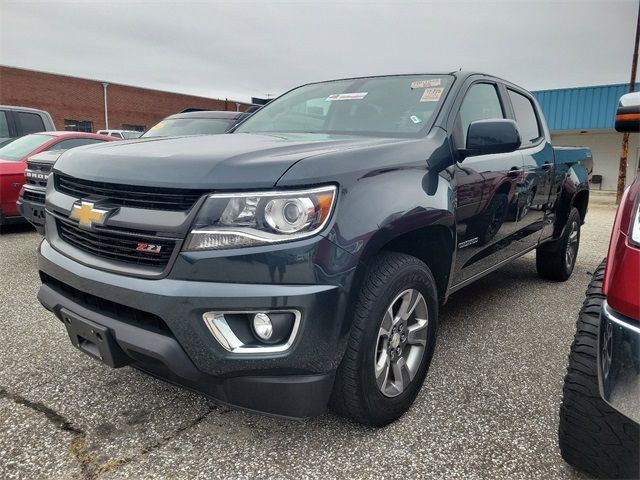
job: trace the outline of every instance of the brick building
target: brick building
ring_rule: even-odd
[[[152,126],[166,116],[180,111],[186,108],[199,108],[215,110],[245,110],[250,104],[228,100],[214,99],[123,85],[109,82],[106,87],[106,101],[107,111],[105,116],[105,88],[102,81],[92,80],[5,66],[0,66],[0,104],[29,107],[48,111],[52,116],[57,129],[93,132],[107,128],[115,129],[144,130]],[[104,122],[108,117],[108,127]]]

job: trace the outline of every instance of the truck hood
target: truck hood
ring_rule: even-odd
[[[64,151],[60,150],[53,150],[49,151],[44,151],[31,156],[26,160],[41,163],[47,163],[54,164],[60,156]]]
[[[76,148],[64,152],[54,166],[54,171],[83,179],[103,182],[162,187],[210,189],[253,188],[272,188],[283,174],[297,162],[303,159],[332,152],[371,147],[401,141],[396,139],[338,135],[312,134],[250,134],[232,134],[166,138],[113,142]]]

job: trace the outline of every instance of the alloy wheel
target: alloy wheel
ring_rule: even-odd
[[[577,221],[574,220],[571,225],[568,241],[566,249],[566,259],[565,257],[567,267],[570,269],[572,268],[575,261],[576,256],[578,248],[578,238],[579,234]]]
[[[374,373],[377,385],[382,394],[388,397],[396,397],[405,391],[415,376],[422,362],[426,347],[428,334],[428,309],[423,295],[417,289],[407,289],[396,296],[387,309],[382,320],[378,335],[374,367]]]

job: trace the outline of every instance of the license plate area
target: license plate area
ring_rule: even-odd
[[[84,353],[114,368],[118,368],[130,364],[132,360],[120,347],[115,340],[110,330],[106,327],[87,319],[77,315],[65,309],[61,309],[61,315],[68,334],[73,345]]]

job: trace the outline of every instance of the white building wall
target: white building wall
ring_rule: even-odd
[[[585,133],[572,132],[566,133],[556,132],[552,134],[552,143],[557,146],[582,146],[591,148],[594,160],[594,174],[602,175],[602,190],[616,190],[617,186],[618,168],[623,134],[612,131],[589,131]],[[629,140],[629,150],[627,170],[627,186],[635,177],[639,168],[640,146],[640,134],[632,133]]]

